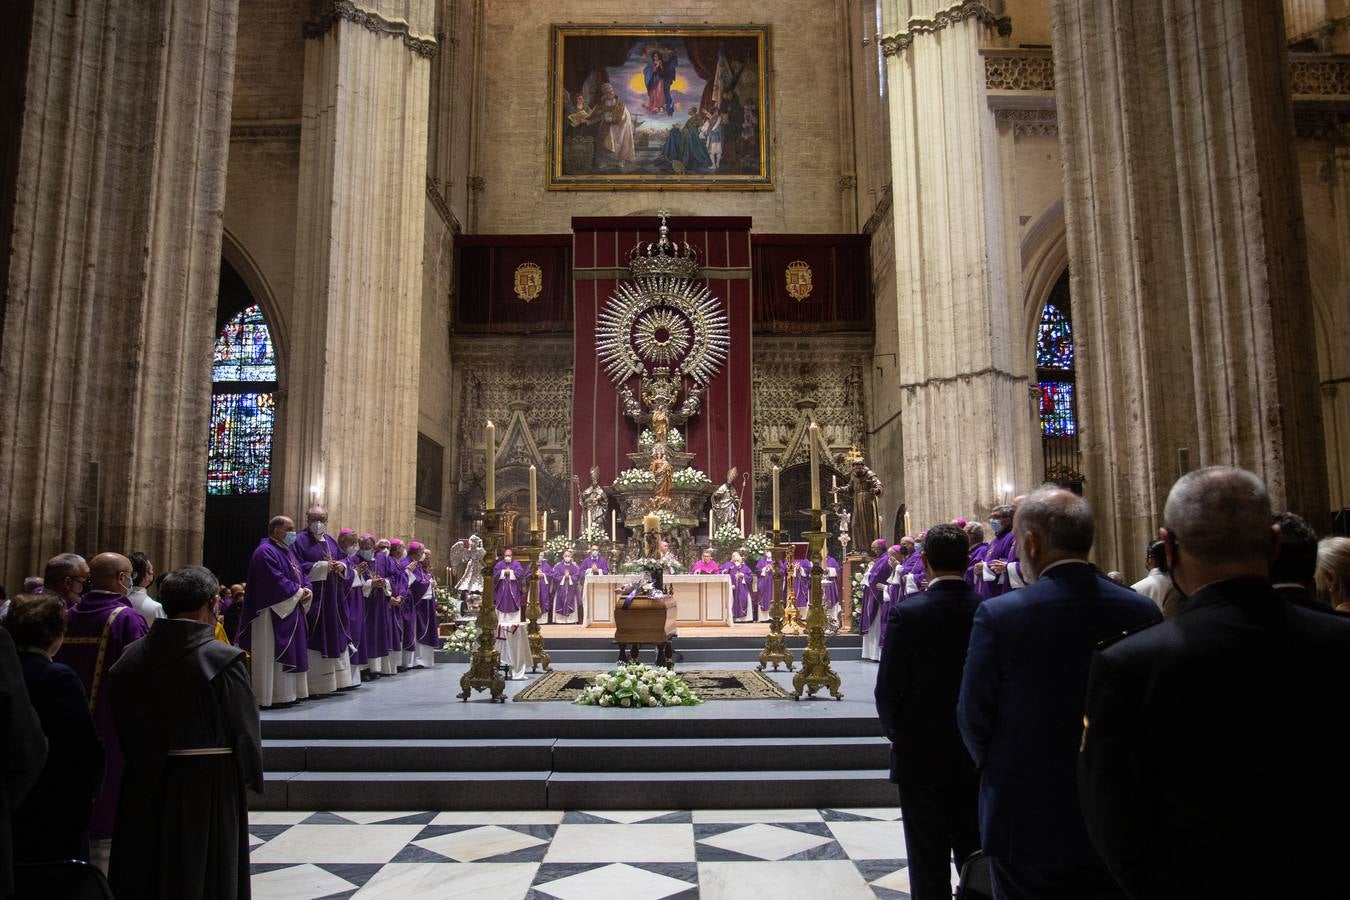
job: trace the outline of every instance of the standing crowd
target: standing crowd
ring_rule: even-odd
[[[994,542],[982,546],[978,529],[955,524],[932,527],[910,553],[892,547],[872,565],[863,617],[882,633],[875,703],[885,732],[892,742],[892,780],[898,785],[914,900],[951,899],[951,866],[987,867],[998,899],[1329,897],[1348,894],[1334,822],[1350,807],[1350,776],[1334,761],[1348,731],[1339,695],[1350,674],[1350,538],[1319,539],[1303,520],[1290,512],[1273,516],[1266,487],[1252,472],[1213,466],[1181,477],[1169,493],[1158,541],[1145,551],[1150,573],[1131,590],[1086,561],[1095,537],[1092,511],[1081,496],[1047,485],[993,515]],[[894,573],[917,557],[912,584]]]

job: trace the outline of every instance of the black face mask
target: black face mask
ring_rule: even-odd
[[[81,593],[89,593],[92,589],[92,578],[85,578],[81,585]]]
[[[1182,590],[1176,579],[1175,565],[1166,565],[1166,574],[1174,590],[1181,596],[1183,600],[1189,600],[1189,596],[1186,592]],[[1172,551],[1172,559],[1179,562],[1179,549],[1175,540],[1169,535],[1166,542]]]

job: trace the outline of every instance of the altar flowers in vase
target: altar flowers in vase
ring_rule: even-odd
[[[733,551],[729,562],[722,567],[721,571],[729,577],[731,583],[732,599],[732,614],[735,622],[751,622],[752,614],[751,584],[755,581],[755,572],[745,564],[740,551]]]
[[[721,570],[721,566],[714,560],[712,549],[704,549],[700,559],[695,563],[691,569],[691,574],[700,575],[707,575],[718,574]]]
[[[822,598],[830,621],[837,625],[841,612],[840,573],[840,564],[834,556],[827,556],[822,573]]]
[[[500,625],[517,625],[521,624],[522,594],[525,585],[526,573],[522,565],[513,559],[513,548],[505,548],[502,559],[494,565],[494,599]]]
[[[755,577],[754,589],[756,594],[758,620],[767,621],[773,598],[774,578],[781,573],[781,567],[774,562],[767,548],[761,554],[754,567]]]
[[[578,613],[581,595],[582,570],[574,561],[573,551],[569,549],[564,551],[562,559],[552,566],[551,582],[553,620],[554,624],[574,624],[578,622]]]

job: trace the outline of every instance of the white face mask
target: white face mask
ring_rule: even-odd
[[[310,523],[308,527],[313,536],[318,537],[322,535],[326,528],[326,522],[322,521],[316,521]]]
[[[367,549],[363,549],[358,552],[361,558],[368,561],[373,559],[374,554],[373,550]]]

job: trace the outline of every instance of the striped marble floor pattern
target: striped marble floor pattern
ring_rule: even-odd
[[[254,812],[250,814],[252,889],[254,900],[309,898],[428,898],[491,898],[495,900],[670,900],[761,897],[779,899],[908,898],[908,881],[899,808],[681,811],[395,812]]]

